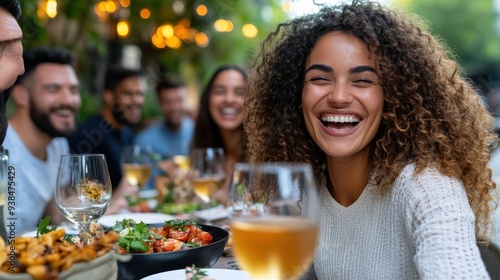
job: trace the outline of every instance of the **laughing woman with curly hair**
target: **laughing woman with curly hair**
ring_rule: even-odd
[[[461,70],[446,47],[428,32],[424,24],[415,17],[372,3],[355,1],[349,5],[322,8],[320,12],[298,18],[282,24],[264,41],[250,80],[250,91],[247,97],[248,115],[245,121],[250,161],[306,162],[311,163],[317,176],[322,209],[319,220],[320,230],[316,256],[308,279],[480,279],[489,278],[475,241],[487,239],[490,226],[491,191],[495,188],[488,165],[491,149],[498,143],[493,130],[493,121],[473,86],[463,78]]]

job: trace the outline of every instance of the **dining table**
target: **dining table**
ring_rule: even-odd
[[[238,269],[236,264],[236,260],[230,248],[226,249],[218,260],[212,267],[213,268],[224,269]],[[225,218],[223,219],[215,220],[211,222],[214,226],[218,226],[227,229],[229,228],[229,219]],[[205,221],[195,219],[195,221],[199,223],[203,223]]]

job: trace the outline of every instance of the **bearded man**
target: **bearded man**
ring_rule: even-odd
[[[60,155],[69,153],[69,146],[65,136],[73,132],[75,128],[75,117],[81,103],[80,94],[80,84],[73,66],[74,59],[72,54],[62,50],[47,48],[37,48],[23,54],[25,73],[18,77],[12,89],[12,98],[15,105],[14,113],[10,119],[4,146],[9,150],[9,165],[15,168],[17,234],[21,234],[25,231],[33,229],[37,226],[40,219],[46,216],[51,216],[51,222],[58,225],[64,218],[55,203],[54,196]]]
[[[143,73],[138,70],[127,69],[120,67],[111,67],[106,72],[102,97],[103,105],[100,113],[90,117],[79,125],[75,133],[68,137],[71,152],[79,154],[92,153],[104,154],[108,167],[113,188],[113,193],[110,207],[108,209],[107,214],[111,214],[129,206],[125,198],[137,190],[125,180],[122,180],[122,171],[120,163],[120,157],[122,148],[133,143],[135,133],[132,127],[140,122],[142,109],[145,99],[145,79]]]

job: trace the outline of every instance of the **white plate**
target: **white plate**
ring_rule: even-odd
[[[159,213],[123,213],[119,214],[111,215],[106,215],[100,218],[99,221],[100,224],[105,227],[111,227],[115,225],[117,221],[121,221],[124,219],[133,219],[138,223],[142,221],[147,224],[160,223],[170,220],[174,219],[174,217],[170,215]]]
[[[139,198],[145,198],[147,199],[152,198],[156,198],[158,195],[158,191],[155,189],[148,189],[146,190],[140,190],[138,193]]]
[[[243,280],[250,280],[250,278],[245,272],[240,270],[220,269],[202,269],[202,271],[206,271],[207,275],[214,279],[219,280],[236,280],[234,279]],[[185,269],[180,269],[178,270],[169,271],[147,276],[141,280],[163,280],[167,279],[172,280],[186,280]]]
[[[58,226],[57,229],[64,228],[67,235],[77,235],[78,233],[78,231],[76,229],[69,226]],[[23,232],[21,236],[24,237],[36,237],[37,233],[37,230],[32,230],[34,231],[29,231],[24,233]]]
[[[227,218],[228,216],[228,212],[226,208],[221,205],[215,207],[203,210],[197,211],[194,213],[197,218],[204,220],[210,220],[212,221]]]

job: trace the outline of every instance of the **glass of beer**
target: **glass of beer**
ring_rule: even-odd
[[[151,156],[153,152],[149,146],[131,145],[123,148],[121,154],[121,164],[123,172],[123,175],[129,183],[135,186],[140,189],[147,183],[150,177],[152,170],[153,160]]]
[[[234,168],[231,180],[228,207],[231,222],[230,226],[233,236],[233,251],[239,266],[248,273],[252,279],[298,279],[306,273],[311,266],[314,256],[318,233],[318,198],[315,181],[312,169],[309,164],[295,163],[261,163],[257,164],[237,163]]]
[[[224,152],[222,148],[200,148],[198,149],[194,149],[191,153],[189,176],[190,178],[194,193],[205,203],[206,208],[210,207],[213,194],[221,188],[225,178],[225,167]],[[209,224],[211,220],[206,220],[207,224]]]

